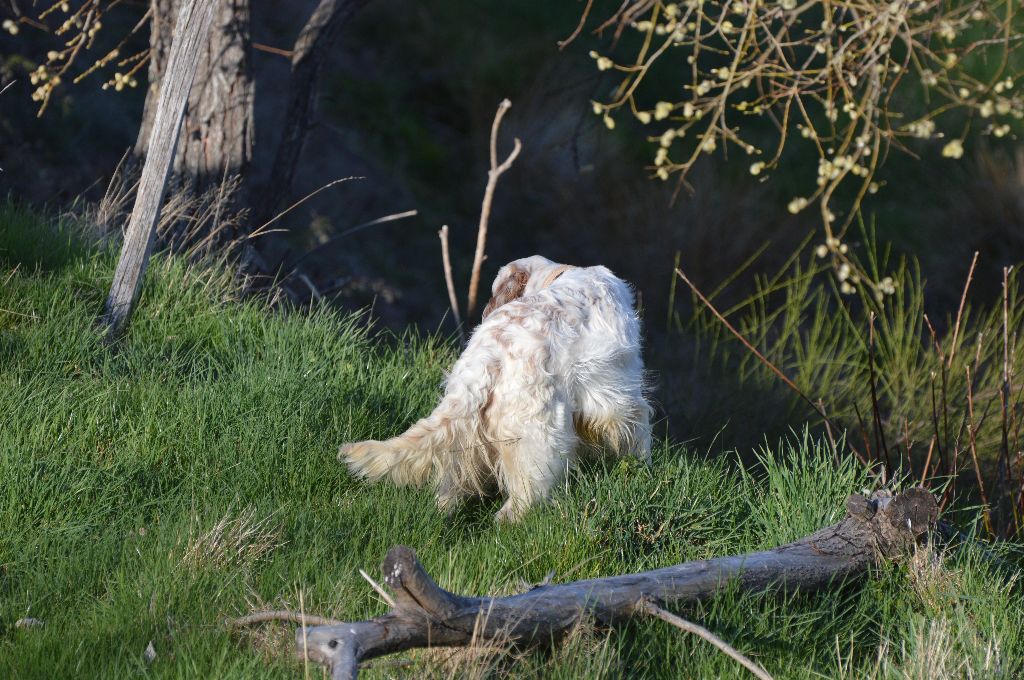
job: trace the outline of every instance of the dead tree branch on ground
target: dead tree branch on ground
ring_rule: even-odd
[[[395,546],[382,564],[383,582],[393,590],[395,606],[383,616],[364,621],[299,629],[296,636],[298,654],[331,668],[333,680],[356,678],[362,661],[413,648],[495,642],[522,647],[551,644],[589,620],[608,626],[641,615],[654,615],[649,606],[676,606],[708,599],[734,583],[745,592],[762,592],[777,588],[806,592],[839,587],[866,573],[877,560],[905,555],[935,522],[938,512],[935,497],[920,487],[895,496],[878,491],[869,499],[856,494],[848,498],[846,518],[794,542],[771,550],[681,564],[652,571],[537,587],[525,593],[504,597],[458,595],[441,589],[427,573],[411,548]]]

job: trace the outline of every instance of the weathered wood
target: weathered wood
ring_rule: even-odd
[[[168,177],[175,155],[179,132],[199,59],[217,3],[213,0],[184,0],[175,26],[167,69],[163,77],[153,128],[134,206],[129,222],[102,321],[113,337],[121,332],[129,320],[139,293],[152,247],[162,207]]]
[[[331,668],[334,680],[356,678],[361,661],[412,648],[432,646],[466,646],[472,641],[524,646],[550,643],[563,637],[587,618],[603,624],[614,624],[646,612],[645,603],[677,604],[707,599],[734,582],[744,591],[762,591],[777,587],[808,592],[842,584],[866,572],[877,560],[895,557],[909,550],[937,519],[937,503],[925,489],[913,489],[894,497],[879,491],[870,499],[855,495],[847,500],[848,515],[840,522],[773,550],[681,564],[643,573],[607,577],[554,585],[543,585],[522,594],[506,597],[472,597],[446,592],[432,580],[409,547],[397,546],[390,551],[382,564],[383,582],[393,590],[395,606],[385,615],[366,621],[299,629],[296,634],[298,655]]]

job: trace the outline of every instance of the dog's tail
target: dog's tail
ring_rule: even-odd
[[[386,441],[365,441],[342,446],[337,457],[356,475],[374,482],[388,475],[398,485],[423,486],[439,468],[444,468],[450,477],[461,478],[468,473],[471,477],[478,468],[474,460],[485,439],[481,431],[481,416],[487,404],[493,389],[494,370],[476,370],[471,377],[457,365],[449,379],[445,396],[430,416],[420,420],[402,434]]]

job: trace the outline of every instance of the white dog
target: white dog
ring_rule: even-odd
[[[433,479],[440,508],[447,509],[470,494],[483,493],[496,482],[508,499],[495,517],[499,520],[518,520],[531,504],[544,500],[564,476],[581,444],[603,445],[620,455],[631,454],[646,462],[650,460],[652,410],[644,396],[644,375],[640,347],[640,327],[630,286],[602,266],[582,268],[558,264],[538,255],[511,262],[501,268],[492,286],[492,296],[483,313],[483,319],[446,380],[444,397],[434,411],[401,435],[383,442],[367,441],[342,446],[338,455],[354,473],[374,481],[388,474],[398,484],[421,485]]]

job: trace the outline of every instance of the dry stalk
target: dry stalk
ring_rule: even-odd
[[[462,334],[462,324],[460,312],[454,285],[449,249],[449,243],[448,239],[449,227],[445,225],[439,230],[438,234],[441,244],[443,266],[446,286],[449,298],[450,305],[456,325],[459,329],[460,335]]]
[[[391,608],[397,607],[394,600],[381,585],[376,582],[364,569],[358,569],[359,573],[364,580],[366,580],[373,589],[383,600]]]
[[[998,502],[999,496],[998,492],[1002,481],[1004,465],[1007,488],[1012,489],[1011,463],[1009,451],[1009,414],[1011,394],[1010,389],[1008,314],[1008,298],[1009,276],[1012,267],[1003,267],[1002,339],[1003,345],[1002,378],[1000,387],[1001,415],[1000,429],[1001,433],[1001,443],[997,466],[993,497]],[[1009,525],[1006,531],[1009,535]]]
[[[934,449],[936,445],[937,436],[933,435],[930,440],[929,446],[923,468],[922,467],[921,485],[924,486],[927,479]]]
[[[519,139],[515,137],[513,148],[506,159],[499,164],[497,158],[497,138],[501,122],[505,114],[511,106],[511,102],[506,98],[499,105],[491,127],[490,144],[490,166],[481,209],[477,240],[467,299],[466,317],[471,317],[476,308],[481,266],[485,257],[484,252],[486,244],[489,218],[495,189],[500,176],[507,171],[518,156],[522,146]]]
[[[979,252],[975,251],[965,282],[956,317],[955,322],[950,352],[947,363],[947,369],[951,368],[953,360],[957,350],[957,344],[962,316],[965,306],[968,293],[979,256]]]
[[[966,383],[967,391],[969,448],[972,458],[973,466],[983,507],[983,521],[988,534],[993,536],[993,530],[991,518],[991,512],[978,459],[976,440],[977,429],[974,424],[974,397],[970,366],[966,366]]]
[[[873,311],[869,314],[869,332],[868,349],[870,392],[872,404],[872,415],[875,427],[876,443],[876,449],[880,456],[883,452],[885,457],[886,470],[883,474],[883,484],[885,481],[886,475],[893,470],[892,464],[882,422],[881,411],[876,389],[875,360],[875,315]]]

